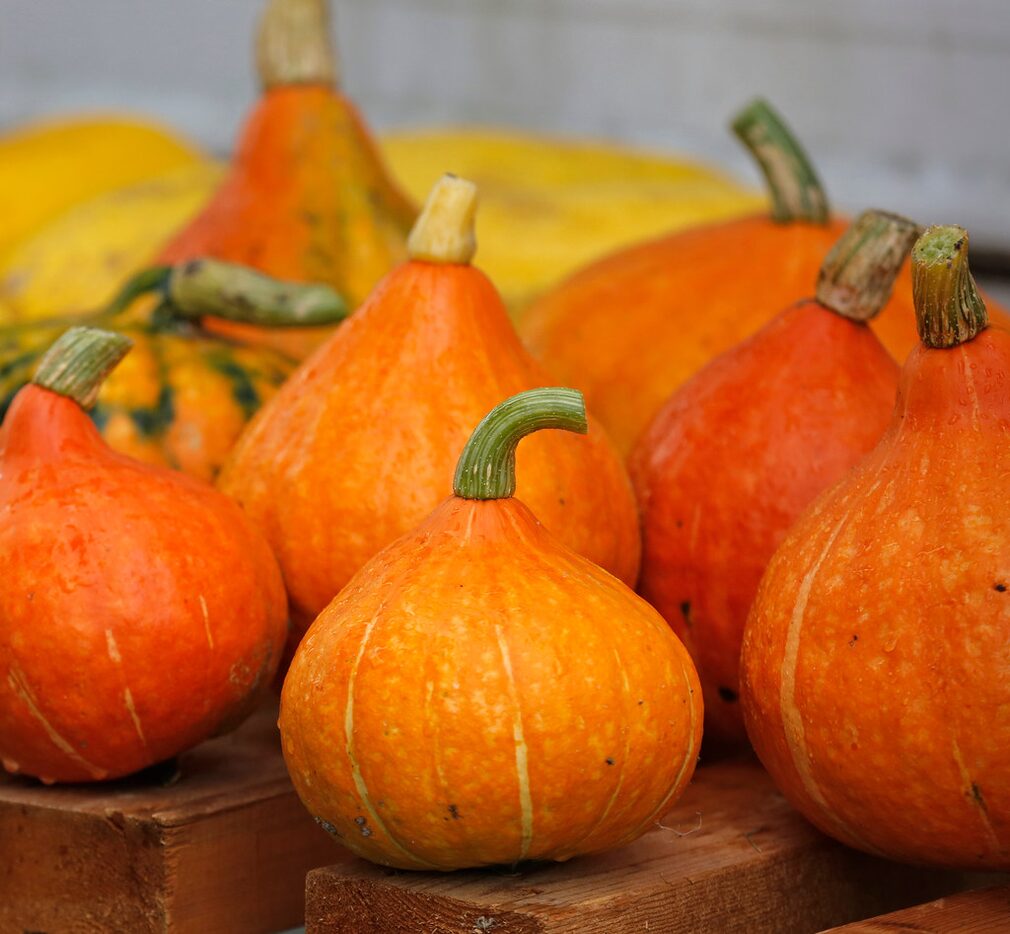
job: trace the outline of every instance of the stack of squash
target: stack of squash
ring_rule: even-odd
[[[464,132],[390,137],[380,150],[353,104],[339,91],[326,0],[267,0],[256,49],[262,91],[226,168],[160,130],[114,119],[31,129],[0,143],[0,188],[35,179],[0,239],[0,755],[4,769],[50,781],[106,781],[165,759],[241,721],[279,675],[281,745],[296,790],[322,827],[354,852],[393,868],[443,869],[572,857],[624,844],[647,831],[690,782],[701,744],[752,745],[787,798],[823,831],[874,854],[950,866],[1010,869],[1010,730],[1000,717],[1010,706],[1010,524],[1004,519],[1009,434],[1010,318],[978,293],[968,268],[966,232],[869,210],[850,223],[832,214],[811,161],[779,115],[758,100],[732,124],[769,181],[770,212],[729,217],[764,203],[708,170],[586,146]]]

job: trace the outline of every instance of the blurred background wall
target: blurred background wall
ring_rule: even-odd
[[[977,244],[1010,249],[1010,0],[582,0],[333,0],[345,86],[377,128],[444,123],[502,123],[537,130],[615,139],[693,154],[754,182],[757,174],[724,129],[728,114],[755,94],[766,94],[779,106],[811,149],[836,203],[853,210],[870,204],[902,211],[924,222],[959,222],[969,227]],[[0,125],[37,115],[78,109],[123,108],[151,113],[220,152],[229,148],[240,119],[256,93],[250,50],[258,0],[0,0]]]

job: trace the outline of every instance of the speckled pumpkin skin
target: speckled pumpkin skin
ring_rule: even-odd
[[[700,689],[688,654],[658,614],[619,581],[558,543],[517,499],[476,501],[449,498],[421,526],[374,557],[315,621],[296,653],[283,687],[280,722],[284,755],[295,787],[310,812],[350,850],[375,862],[408,869],[447,869],[539,859],[559,860],[620,845],[644,833],[679,796],[691,778],[697,757],[703,716]]]
[[[620,450],[626,455],[664,401],[705,363],[757,331],[797,297],[809,295],[825,256],[847,226],[847,221],[837,218],[825,225],[773,222],[766,216],[755,216],[674,234],[620,251],[592,264],[534,303],[519,321],[520,334],[535,356],[561,383],[583,390],[588,408],[597,415]],[[902,362],[918,341],[911,297],[910,268],[906,262],[889,301],[871,327],[896,359]],[[990,317],[1010,325],[1010,318],[989,302]]]
[[[269,399],[296,366],[295,361],[269,348],[244,346],[194,328],[167,329],[147,320],[145,310],[124,320],[117,319],[109,325],[134,340],[133,349],[105,381],[91,415],[107,442],[116,450],[147,463],[171,467],[205,480],[213,480],[244,426],[265,399]],[[0,418],[20,389],[29,381],[39,358],[66,327],[66,323],[38,322],[4,330],[0,336]]]
[[[916,349],[904,367],[894,419],[881,443],[849,476],[821,498],[797,523],[771,561],[748,620],[742,654],[743,705],[748,732],[761,759],[787,798],[822,830],[852,846],[905,861],[971,868],[1010,869],[1010,558],[1010,517],[1005,486],[1010,471],[1010,334],[991,327],[968,344],[949,350]]]
[[[900,369],[867,326],[852,322],[810,300],[785,310],[749,340],[717,358],[682,386],[659,412],[634,450],[628,464],[642,513],[643,561],[639,590],[672,625],[695,659],[705,694],[706,736],[726,744],[747,742],[739,700],[739,652],[746,618],[767,562],[797,517],[819,493],[836,482],[876,445],[890,421]]]
[[[388,175],[376,146],[354,105],[328,85],[305,84],[268,89],[245,124],[228,177],[203,211],[166,246],[160,260],[169,264],[204,256],[245,264],[282,279],[330,284],[346,298],[351,308],[357,306],[386,272],[406,257],[405,241],[417,212]],[[301,359],[332,331],[332,326],[283,332],[209,318],[207,328],[252,342],[266,343]]]
[[[177,473],[144,465],[109,450],[77,403],[33,385],[19,392],[0,430],[0,758],[5,769],[54,781],[93,781],[123,776],[172,756],[239,722],[274,675],[286,634],[286,607],[281,575],[267,545],[237,507],[210,486]]]
[[[239,501],[265,533],[280,561],[291,601],[293,621],[302,631],[365,562],[387,544],[416,526],[451,492],[456,461],[476,424],[500,400],[523,390],[555,384],[525,352],[490,281],[474,267],[412,261],[393,271],[360,309],[307,360],[247,427],[218,478],[221,488]],[[640,555],[638,515],[631,486],[620,459],[598,425],[591,420],[588,436],[543,431],[523,441],[517,452],[517,494],[563,542],[632,585],[637,577]]]

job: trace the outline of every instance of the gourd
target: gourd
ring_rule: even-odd
[[[0,202],[3,206],[3,221],[0,225],[0,262],[9,250],[44,227],[70,207],[108,191],[158,176],[174,169],[201,163],[205,159],[196,148],[169,130],[151,122],[112,114],[64,117],[30,123],[0,135]]]
[[[210,486],[177,473],[139,463],[109,450],[83,409],[93,402],[103,377],[129,347],[127,338],[95,329],[75,328],[63,335],[42,360],[32,383],[19,392],[0,427],[0,760],[7,771],[36,776],[46,782],[94,781],[119,777],[171,757],[241,720],[272,679],[286,635],[286,610],[282,579],[267,544],[234,504]]]
[[[109,191],[73,205],[31,236],[22,239],[0,259],[0,322],[8,323],[41,320],[54,317],[85,316],[112,299],[125,280],[152,263],[170,235],[197,213],[221,181],[223,169],[209,160],[192,163],[148,179]]]
[[[297,366],[294,361],[271,348],[246,346],[205,331],[200,323],[207,314],[228,315],[276,327],[339,321],[348,313],[346,303],[327,286],[280,283],[246,269],[212,261],[195,261],[172,268],[158,267],[138,273],[103,311],[75,320],[118,330],[131,338],[135,350],[102,386],[90,415],[111,447],[145,462],[172,467],[209,481],[214,477],[248,419]],[[58,319],[0,327],[0,417],[30,376],[41,354],[74,319]],[[151,292],[159,297],[154,308],[136,299]]]
[[[417,212],[387,174],[374,143],[354,105],[336,87],[336,59],[330,43],[326,0],[268,0],[258,36],[258,68],[263,94],[243,128],[228,176],[202,212],[165,246],[159,261],[172,264],[202,255],[247,265],[284,280],[330,284],[356,308],[383,274],[406,256],[404,241]],[[208,320],[205,325],[211,330],[278,347],[293,356],[302,357],[326,335],[330,329],[286,335],[225,321]]]
[[[692,776],[701,735],[702,712],[697,680],[688,655],[658,614],[617,579],[562,545],[513,494],[516,488],[515,448],[523,436],[547,427],[586,432],[585,410],[578,392],[545,387],[520,393],[495,408],[477,427],[459,459],[452,494],[421,525],[375,555],[318,617],[298,649],[284,683],[279,722],[285,759],[298,795],[319,823],[353,852],[379,863],[406,869],[448,869],[540,859],[560,860],[620,845],[644,834],[677,798]],[[409,487],[414,475],[405,464],[400,481]]]
[[[747,614],[767,562],[797,517],[816,495],[831,486],[874,447],[891,419],[899,369],[867,324],[888,300],[893,283],[919,230],[914,224],[894,215],[866,211],[845,232],[824,261],[816,285],[816,297],[792,303],[753,336],[713,360],[678,389],[657,413],[631,454],[629,468],[642,513],[643,557],[639,591],[669,622],[692,654],[704,689],[707,740],[731,744],[747,742],[739,701],[739,653]]]
[[[912,251],[913,279],[921,342],[903,367],[893,421],[878,445],[852,472],[801,516],[770,562],[747,623],[742,654],[742,700],[748,732],[758,754],[786,798],[819,828],[849,845],[900,860],[977,869],[1010,869],[1010,679],[1010,519],[1006,507],[1010,459],[1010,333],[991,326],[968,269],[967,234],[959,227],[929,228]]]
[[[482,195],[476,234],[481,246],[481,266],[497,286],[511,314],[518,318],[533,300],[587,263],[616,249],[675,230],[726,219],[759,210],[765,199],[709,166],[686,159],[609,144],[523,133],[496,127],[448,128],[391,131],[380,136],[380,146],[393,173],[411,197],[422,203],[434,181],[446,170],[475,181]]]
[[[368,299],[289,380],[243,431],[218,480],[221,488],[238,500],[267,535],[284,570],[297,635],[373,554],[418,524],[451,490],[454,463],[476,421],[503,395],[550,384],[550,379],[525,352],[489,279],[469,264],[475,250],[473,232],[476,192],[472,183],[446,175],[435,187],[409,239],[410,260],[389,273]],[[533,438],[519,456],[519,493],[549,529],[568,545],[632,585],[637,577],[640,547],[637,512],[629,481],[620,460],[599,427],[592,424],[587,438],[552,434]]]
[[[848,224],[844,219],[830,216],[825,193],[807,156],[780,118],[760,100],[738,114],[732,127],[760,164],[769,184],[773,211],[668,235],[609,255],[579,272],[533,304],[519,322],[520,333],[532,352],[558,380],[579,388],[621,451],[626,454],[669,394],[712,358],[750,336],[797,296],[808,294],[824,256]],[[900,278],[892,298],[872,326],[892,355],[901,361],[917,342],[907,269]]]

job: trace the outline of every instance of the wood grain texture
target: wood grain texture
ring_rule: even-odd
[[[181,932],[253,934],[281,929],[301,923],[305,874],[310,868],[343,859],[342,853],[306,814],[290,785],[277,742],[275,705],[257,712],[237,733],[203,744],[180,758],[177,771],[170,763],[114,783],[44,787],[28,779],[0,778],[0,931],[95,934]]]
[[[821,835],[788,806],[755,760],[729,760],[700,768],[690,789],[656,827],[629,847],[564,863],[445,874],[397,872],[358,861],[311,871],[306,882],[306,927],[308,934],[386,934],[422,931],[426,934],[498,934],[640,932],[812,932],[983,883],[984,877],[901,866],[853,851]]]
[[[1006,934],[1010,929],[1010,885],[972,891],[947,897],[834,929],[823,934],[842,934],[930,934]]]

